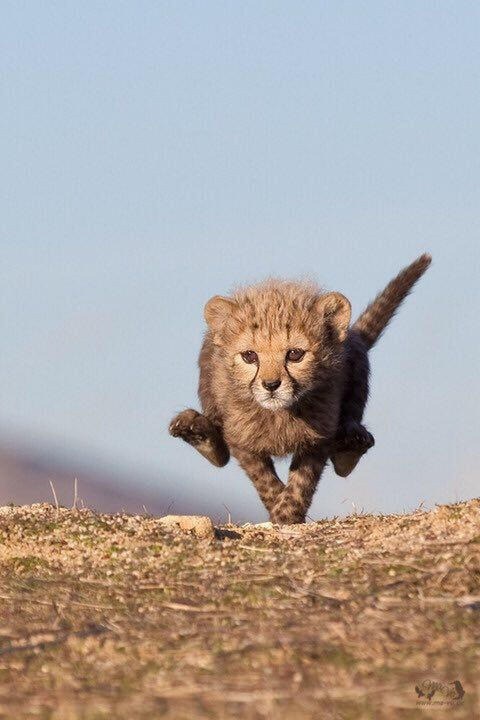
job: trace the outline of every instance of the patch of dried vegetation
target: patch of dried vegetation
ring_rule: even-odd
[[[196,535],[194,528],[182,530],[176,522],[138,516],[96,514],[88,510],[58,510],[47,504],[0,509],[0,717],[52,720],[100,720],[104,718],[345,718],[415,718],[424,712],[417,707],[414,687],[425,678],[443,681],[460,680],[466,692],[462,702],[450,711],[457,719],[479,717],[480,603],[480,501],[475,500],[408,515],[378,517],[361,515],[318,522],[303,527],[226,526]]]

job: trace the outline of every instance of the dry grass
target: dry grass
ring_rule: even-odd
[[[415,685],[427,678],[442,681],[460,680],[466,692],[461,704],[447,709],[454,718],[479,718],[480,602],[480,501],[476,500],[403,516],[359,516],[279,529],[229,526],[217,529],[214,539],[198,540],[193,534],[163,527],[155,518],[98,515],[88,510],[72,511],[45,505],[0,509],[0,717],[53,719],[216,718],[416,718],[432,712],[416,707]],[[436,708],[442,718],[448,711]]]

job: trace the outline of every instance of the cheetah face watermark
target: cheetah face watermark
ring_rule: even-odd
[[[414,687],[417,698],[416,705],[420,707],[439,707],[443,708],[456,706],[462,703],[465,693],[461,681],[457,680],[450,682],[444,682],[428,679],[424,679]]]

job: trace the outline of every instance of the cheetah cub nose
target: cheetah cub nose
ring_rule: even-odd
[[[272,392],[276,390],[281,384],[281,380],[265,380],[263,381],[262,382],[262,386],[263,384],[264,388]]]

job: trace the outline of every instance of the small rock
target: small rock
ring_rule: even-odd
[[[197,537],[202,538],[214,537],[214,529],[213,524],[210,518],[206,516],[197,516],[167,515],[160,519],[159,522],[167,527],[176,527],[185,531],[193,530]]]

